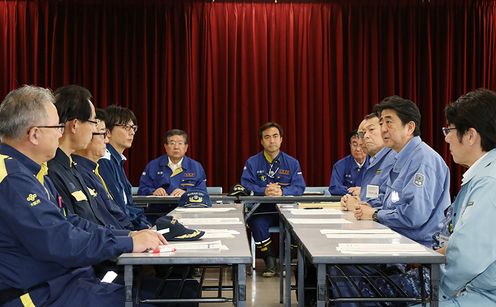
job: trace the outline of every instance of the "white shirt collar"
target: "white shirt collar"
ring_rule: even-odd
[[[477,160],[476,161],[473,165],[469,167],[465,173],[463,174],[461,186],[468,182],[471,178],[473,178],[475,174],[474,172],[478,164],[480,164],[480,161],[489,153],[487,152]]]

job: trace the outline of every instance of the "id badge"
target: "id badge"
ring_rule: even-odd
[[[369,199],[373,199],[378,198],[379,194],[379,186],[375,185],[367,185],[366,188],[366,198]]]

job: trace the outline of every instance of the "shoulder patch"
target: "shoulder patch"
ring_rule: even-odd
[[[414,185],[418,187],[422,187],[424,185],[425,177],[424,175],[420,173],[416,173],[414,177],[414,182],[413,180]]]
[[[10,159],[12,159],[8,156],[4,155],[0,155],[0,182],[4,181],[3,180],[8,174],[6,167],[5,160]]]

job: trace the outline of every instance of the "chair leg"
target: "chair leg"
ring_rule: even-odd
[[[252,261],[252,269],[255,269],[256,255],[256,247],[255,242],[253,238],[253,236],[251,236],[251,242],[250,246],[251,244]]]

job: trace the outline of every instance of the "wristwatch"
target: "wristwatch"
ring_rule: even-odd
[[[377,214],[378,216],[378,212],[382,209],[378,209],[375,211],[374,212],[372,216],[372,220],[375,222],[379,222],[378,219]]]

